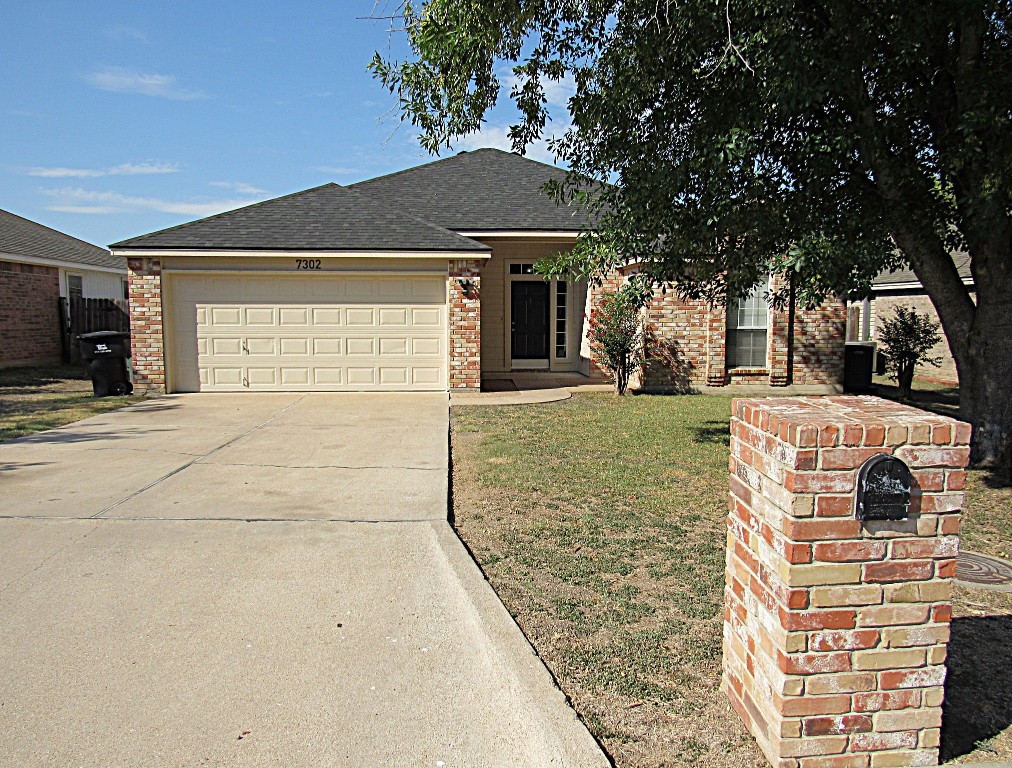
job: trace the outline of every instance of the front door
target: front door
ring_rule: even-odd
[[[513,361],[524,360],[533,360],[548,361],[549,330],[549,283],[543,281],[519,280],[511,282],[511,317],[512,357]]]

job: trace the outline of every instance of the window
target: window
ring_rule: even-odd
[[[129,283],[127,279],[122,279],[122,299],[129,299]]]
[[[83,295],[83,278],[81,275],[71,274],[67,274],[67,285],[68,297],[72,299],[76,298],[80,299]]]
[[[568,353],[567,336],[567,304],[568,286],[565,280],[558,280],[556,283],[556,314],[555,337],[555,355],[557,359],[562,359],[566,358]]]
[[[534,263],[511,263],[509,269],[509,273],[512,275],[534,275]]]
[[[750,367],[766,367],[767,353],[768,309],[765,284],[761,283],[755,285],[747,295],[731,303],[728,313],[727,334],[727,359],[729,368]]]

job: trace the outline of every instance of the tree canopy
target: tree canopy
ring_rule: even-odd
[[[964,417],[974,422],[977,459],[1007,459],[1012,441],[1012,394],[997,383],[995,375],[1012,381],[1012,217],[1012,38],[1008,30],[1009,1],[943,0],[931,3],[743,0],[429,0],[402,8],[413,57],[402,63],[375,57],[372,70],[399,98],[402,115],[420,129],[422,145],[435,153],[461,135],[478,130],[508,83],[520,116],[509,134],[519,152],[544,133],[550,116],[544,87],[571,77],[576,89],[568,104],[573,124],[549,146],[571,169],[568,181],[553,190],[563,200],[578,199],[597,212],[597,232],[554,267],[582,274],[601,273],[625,258],[640,261],[645,280],[716,300],[741,293],[767,273],[791,274],[799,300],[812,305],[828,295],[863,297],[880,270],[909,262],[937,308],[961,377]],[[950,254],[967,252],[977,288],[976,304],[958,275]]]

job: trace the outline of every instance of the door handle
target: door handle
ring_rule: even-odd
[[[243,339],[242,344],[242,349],[243,353],[248,355],[249,354],[248,350],[247,341],[246,339]]]

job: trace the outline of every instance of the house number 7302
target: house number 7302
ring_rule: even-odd
[[[297,270],[321,270],[321,259],[296,259],[296,264]]]

